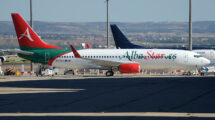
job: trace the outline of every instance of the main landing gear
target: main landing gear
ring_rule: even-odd
[[[112,71],[107,71],[106,74],[106,76],[113,76],[114,74],[114,72]]]

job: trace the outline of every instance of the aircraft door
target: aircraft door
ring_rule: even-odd
[[[211,58],[215,58],[215,52],[213,51],[211,51],[210,54]]]
[[[189,54],[185,53],[184,58],[184,63],[187,63],[188,61],[188,55]]]

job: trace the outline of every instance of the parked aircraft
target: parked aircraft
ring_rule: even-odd
[[[5,62],[8,61],[8,58],[15,57],[17,57],[17,55],[3,55],[1,56],[0,57],[0,65]],[[0,52],[6,51],[4,50],[0,50]]]
[[[117,26],[118,25],[113,24],[112,26],[111,24],[111,28],[114,40],[117,48],[126,49],[147,49],[144,46],[136,45],[130,42],[127,37],[123,34]],[[194,47],[193,52],[195,52],[210,60],[211,62],[210,66],[213,65],[215,65],[215,50],[211,49],[197,49],[195,48]],[[185,49],[184,46],[183,48],[179,48],[181,49]]]
[[[71,47],[73,51],[61,48],[56,46],[50,45],[41,40],[31,27],[30,27],[18,13],[12,13],[12,17],[20,48],[18,55],[33,62],[38,63],[47,64],[51,66],[68,68],[73,69],[77,68],[78,69],[84,69],[82,68],[91,69],[98,69],[109,70],[106,72],[106,76],[114,76],[114,70],[118,70],[122,73],[139,73],[141,70],[141,68],[147,69],[148,68],[179,68],[194,69],[197,67],[201,67],[206,65],[210,63],[209,60],[196,53],[188,51],[181,50],[153,49],[85,49],[76,51],[72,45]]]

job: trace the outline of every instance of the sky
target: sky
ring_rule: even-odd
[[[188,15],[189,9],[189,0],[110,0],[109,4],[110,8],[109,15],[109,20],[112,22],[172,22],[174,21],[179,22],[184,22],[188,21],[189,13]],[[33,19],[38,21],[61,22],[106,22],[106,5],[105,0],[33,0]],[[29,20],[30,12],[30,0],[0,0],[0,21],[11,21],[11,17],[10,14],[15,12],[21,14],[25,20]],[[192,0],[193,4],[193,21],[215,21],[215,0]]]

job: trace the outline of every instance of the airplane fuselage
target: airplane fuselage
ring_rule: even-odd
[[[178,69],[194,69],[197,67],[201,67],[210,62],[206,59],[193,52],[186,51],[182,50],[175,50],[161,49],[163,50],[157,49],[90,49],[80,50],[78,51],[80,55],[84,58],[89,59],[96,59],[108,61],[121,62],[125,62],[126,63],[131,62],[139,63],[140,67],[144,69],[163,69],[167,68]],[[49,64],[58,67],[72,68],[83,69],[81,68],[109,69],[107,65],[107,67],[103,66],[99,66],[99,65],[92,62],[86,61],[85,59],[81,59],[75,58],[73,53],[72,51],[67,53],[59,55],[57,57],[50,59]],[[204,62],[207,61],[207,63]]]

